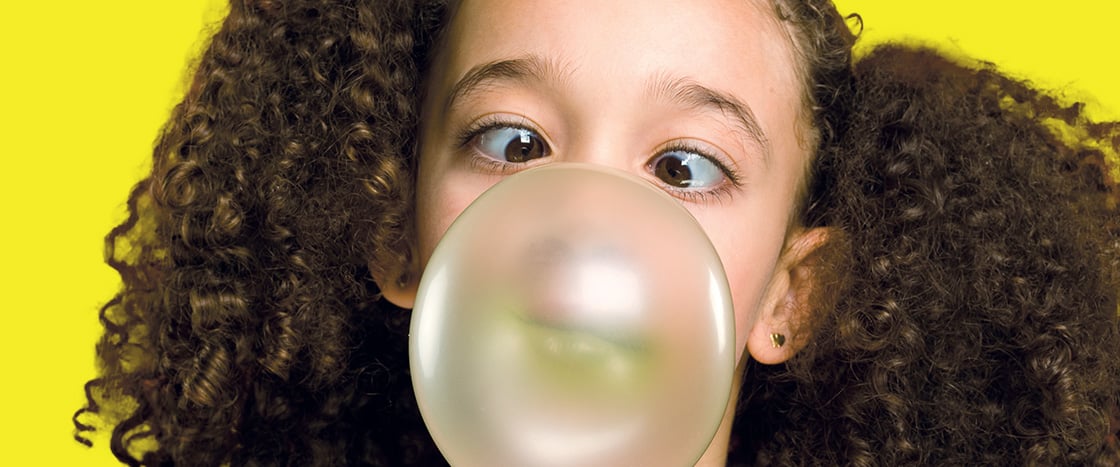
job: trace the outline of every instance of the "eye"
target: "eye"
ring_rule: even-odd
[[[483,129],[475,134],[472,144],[477,151],[486,156],[495,160],[513,163],[523,163],[549,155],[549,147],[537,133],[529,129],[507,126],[494,126]]]
[[[657,155],[650,163],[655,176],[668,185],[675,188],[713,188],[721,185],[726,178],[723,168],[716,162],[709,158],[696,152],[684,149],[671,149]]]

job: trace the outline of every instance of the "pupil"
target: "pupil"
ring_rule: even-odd
[[[657,166],[656,172],[658,177],[670,185],[677,187],[689,187],[691,179],[691,172],[681,159],[670,157],[665,157],[660,160]]]
[[[543,147],[536,138],[522,132],[519,137],[510,142],[506,147],[505,155],[507,162],[525,162],[543,156]]]

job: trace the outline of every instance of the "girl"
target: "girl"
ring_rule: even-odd
[[[924,52],[887,49],[851,67],[852,32],[828,1],[757,0],[565,2],[483,0],[340,2],[238,0],[201,61],[190,91],[167,125],[154,154],[153,172],[130,196],[130,218],[108,235],[109,261],[124,277],[124,290],[101,311],[106,332],[98,348],[105,374],[88,384],[89,404],[74,418],[80,431],[89,429],[86,413],[112,415],[103,404],[127,402],[113,423],[112,450],[131,464],[434,464],[443,462],[418,417],[407,374],[406,332],[416,284],[436,243],[461,210],[502,176],[555,161],[590,162],[629,171],[679,198],[703,226],[723,261],[732,291],[740,358],[736,386],[742,389],[699,465],[743,464],[1080,463],[1116,461],[1109,423],[1120,375],[1116,313],[1115,181],[1108,177],[1103,154],[1116,148],[1116,125],[1095,125],[1020,84],[986,70],[971,71]],[[1062,139],[1043,122],[1084,132],[1084,140]]]

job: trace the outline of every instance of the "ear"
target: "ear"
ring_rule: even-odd
[[[417,264],[411,264],[406,268],[397,267],[389,271],[374,266],[371,259],[369,267],[374,280],[380,290],[382,297],[398,307],[405,309],[413,309],[416,299],[419,280],[419,275],[412,272],[417,270]],[[415,263],[414,259],[409,263]],[[385,271],[380,273],[376,271]]]
[[[822,248],[834,233],[832,228],[823,227],[796,231],[790,234],[761,305],[758,318],[747,337],[747,348],[753,358],[763,364],[776,364],[784,362],[801,350],[810,340],[810,327],[801,325],[812,322],[814,310],[814,299],[821,285],[820,274]]]

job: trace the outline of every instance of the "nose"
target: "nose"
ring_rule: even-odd
[[[583,163],[613,168],[633,173],[641,167],[640,154],[626,139],[618,136],[626,134],[621,128],[611,128],[606,122],[593,126],[594,130],[577,132],[562,153],[558,154],[556,160],[561,161]]]

